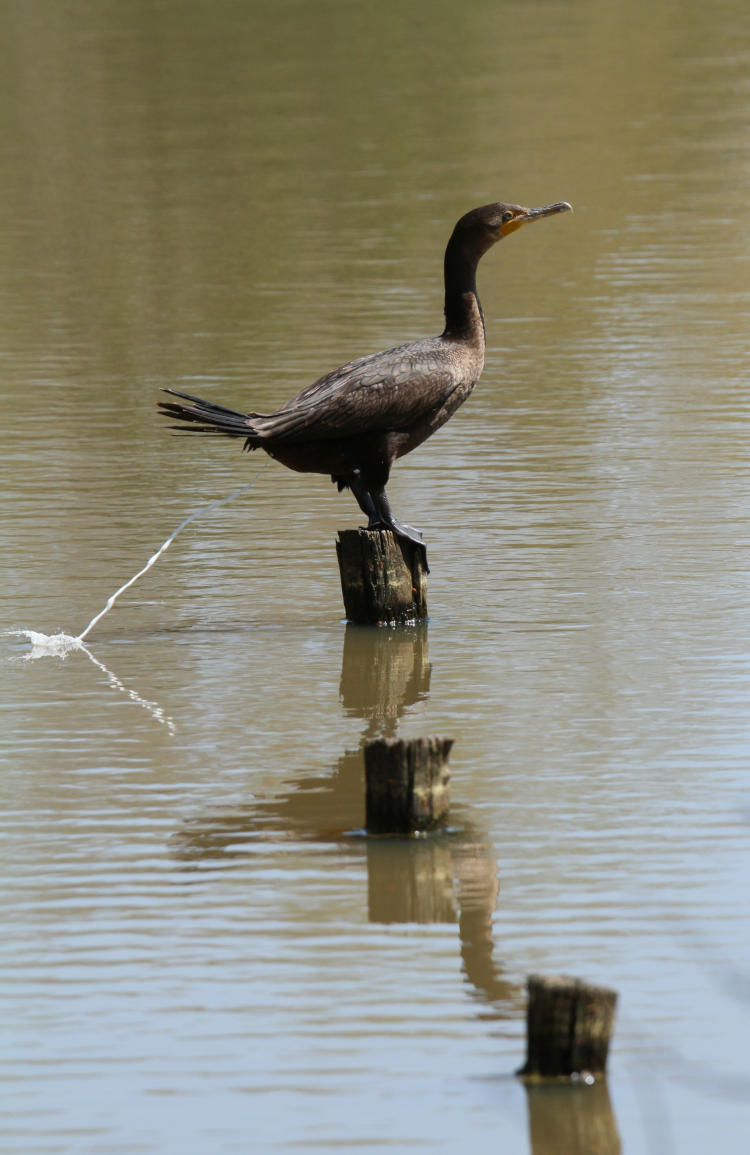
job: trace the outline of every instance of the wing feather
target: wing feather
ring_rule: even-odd
[[[440,408],[458,385],[457,365],[445,357],[445,348],[434,339],[404,345],[350,362],[322,377],[304,389],[293,399],[272,415],[253,418],[252,425],[262,437],[280,441],[328,439],[406,429]]]

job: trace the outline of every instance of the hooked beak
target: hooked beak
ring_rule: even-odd
[[[536,208],[524,209],[510,221],[503,225],[500,231],[502,236],[506,236],[523,225],[553,215],[564,212],[573,211],[570,203],[563,201]]]

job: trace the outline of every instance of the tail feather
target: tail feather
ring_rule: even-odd
[[[184,433],[207,433],[246,438],[245,448],[254,448],[260,439],[252,425],[252,419],[256,414],[246,415],[225,406],[172,389],[166,389],[165,392],[183,400],[179,401],[161,401],[157,403],[164,416],[177,420],[183,424],[170,426]]]

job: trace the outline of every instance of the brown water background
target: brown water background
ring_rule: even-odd
[[[171,439],[154,413],[161,388],[172,385],[247,409],[270,410],[322,372],[350,357],[441,329],[441,253],[456,217],[487,200],[572,201],[576,212],[522,231],[486,257],[478,280],[488,328],[487,368],[472,400],[438,436],[396,468],[390,491],[396,514],[424,530],[430,549],[430,621],[425,630],[363,631],[344,627],[333,538],[360,515],[325,479],[295,476],[270,463],[246,495],[194,522],[88,637],[91,652],[31,661],[20,637],[4,635],[0,663],[4,1034],[3,1152],[45,1153],[370,1150],[562,1155],[745,1153],[750,1129],[749,809],[748,338],[750,307],[750,8],[740,0],[412,3],[5,0],[0,9],[0,387],[2,405],[0,629],[78,632],[189,512],[247,482],[263,463],[229,443]],[[523,1060],[523,979],[533,972],[565,971],[615,986],[621,995],[608,1098],[528,1097],[512,1074]],[[382,732],[453,736],[453,832],[433,842],[370,844],[355,833],[362,825],[361,741]]]

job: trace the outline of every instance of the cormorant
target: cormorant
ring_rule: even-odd
[[[476,208],[459,218],[448,243],[444,257],[445,327],[440,336],[418,340],[348,362],[312,383],[273,414],[243,413],[169,388],[165,391],[183,400],[158,403],[164,414],[188,425],[173,426],[184,432],[220,434],[244,439],[244,449],[262,448],[270,456],[294,471],[328,474],[341,490],[349,487],[368,520],[368,528],[389,528],[401,536],[420,543],[422,534],[394,519],[385,490],[394,461],[418,446],[446,422],[472,392],[484,365],[485,325],[476,287],[476,271],[479,260],[495,243],[526,224],[571,209],[569,202],[558,202],[535,209],[500,202]]]

